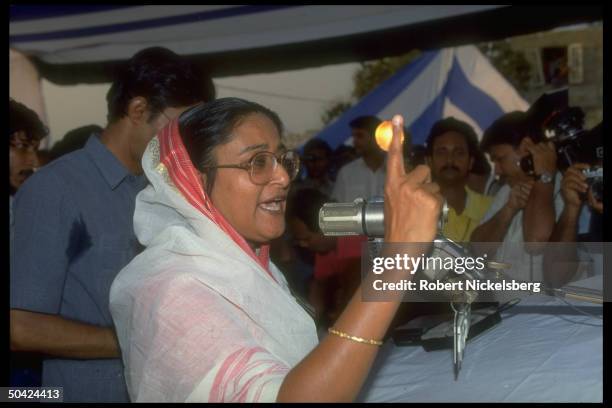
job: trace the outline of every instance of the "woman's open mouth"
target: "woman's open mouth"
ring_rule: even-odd
[[[284,212],[284,208],[283,204],[286,200],[286,196],[278,196],[273,198],[269,200],[264,201],[259,204],[259,207],[265,211],[277,214]]]

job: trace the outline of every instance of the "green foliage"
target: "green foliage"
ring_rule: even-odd
[[[352,106],[354,102],[361,99],[380,84],[397,72],[397,71],[417,58],[421,53],[417,50],[413,50],[408,53],[397,57],[389,57],[378,60],[363,62],[361,64],[361,68],[354,73],[353,77],[354,87],[351,96],[351,100],[342,100],[334,103],[330,106],[326,108],[324,113],[320,116],[325,126],[342,114]]]
[[[389,78],[399,70],[417,58],[421,53],[417,50],[412,50],[411,52],[397,57],[389,57],[378,60],[366,62],[362,62],[362,67],[353,75],[354,83],[354,89],[352,93],[353,98],[358,100],[362,98],[375,88],[380,84]]]
[[[325,126],[342,114],[352,106],[354,102],[359,100],[398,71],[421,55],[420,50],[413,50],[408,53],[397,57],[389,57],[378,60],[362,62],[361,68],[354,73],[353,78],[354,86],[350,100],[341,100],[326,108],[321,118]],[[524,94],[529,88],[530,72],[530,65],[523,53],[513,50],[508,42],[504,40],[477,45],[481,52],[488,57],[491,63],[517,90],[520,94]]]
[[[347,101],[339,101],[334,103],[324,111],[325,112],[321,115],[321,119],[324,125],[330,124],[333,120],[341,115],[352,106],[351,102]]]
[[[491,63],[517,90],[520,94],[524,94],[529,89],[529,85],[531,68],[529,63],[522,52],[514,51],[506,40],[491,42],[478,45],[479,50],[488,58]]]

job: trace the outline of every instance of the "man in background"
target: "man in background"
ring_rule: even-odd
[[[9,104],[9,191],[11,199],[28,177],[32,175],[39,165],[37,153],[39,148],[40,142],[48,134],[48,130],[39,118],[37,114],[26,106],[10,98]]]
[[[431,168],[433,180],[440,186],[440,190],[449,207],[448,220],[444,227],[443,235],[456,242],[469,242],[472,232],[479,224],[492,202],[492,198],[476,192],[467,186],[469,175],[473,168],[478,149],[477,142],[477,137],[473,129],[469,124],[451,117],[437,121],[433,126],[428,137],[426,145],[427,153],[427,163]]]
[[[339,170],[332,194],[332,198],[339,202],[349,202],[359,197],[368,198],[375,196],[383,196],[383,191],[385,175],[385,152],[379,148],[375,140],[375,131],[381,120],[374,116],[361,116],[354,119],[349,123],[353,140],[353,145],[359,157],[346,165]]]
[[[527,281],[543,281],[542,256],[544,245],[549,241],[557,218],[563,207],[563,202],[559,196],[560,180],[556,165],[556,153],[553,144],[531,139],[527,122],[527,113],[515,111],[504,115],[498,119],[485,131],[481,144],[481,149],[489,154],[495,166],[495,172],[505,184],[496,194],[490,207],[479,225],[472,233],[471,242],[490,242],[488,249],[497,251],[497,260],[511,264],[511,268],[503,272],[511,278]],[[520,160],[528,154],[532,155],[534,165],[535,177],[529,176],[520,168]]]
[[[17,101],[10,99],[9,104],[9,210],[10,242],[13,238],[13,208],[14,196],[21,186],[41,165],[39,145],[41,140],[48,135],[48,130],[35,112]],[[41,376],[41,363],[39,355],[32,353],[11,353],[10,359],[11,377],[10,386],[40,386]]]
[[[306,168],[307,173],[304,179],[292,183],[291,189],[295,191],[306,188],[313,188],[328,196],[331,194],[333,187],[333,182],[330,177],[330,169],[332,156],[333,152],[328,143],[323,140],[315,138],[307,142],[304,146],[302,160]]]
[[[214,88],[210,79],[203,77],[196,67],[169,50],[156,47],[139,51],[118,72],[107,95],[108,109],[108,124],[101,134],[92,134],[84,147],[50,163],[29,179],[21,188],[15,199],[15,236],[11,251],[10,332],[11,350],[39,352],[50,358],[44,360],[42,385],[48,387],[63,387],[64,402],[129,402],[118,345],[108,307],[110,286],[116,275],[141,249],[133,230],[133,216],[136,196],[147,183],[141,165],[141,158],[148,143],[156,133],[191,105],[214,98]]]

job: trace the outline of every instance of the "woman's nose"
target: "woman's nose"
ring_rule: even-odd
[[[274,171],[272,182],[279,184],[280,184],[284,187],[287,187],[291,181],[288,173],[284,166],[279,163],[278,163]]]

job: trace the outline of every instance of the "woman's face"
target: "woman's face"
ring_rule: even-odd
[[[211,194],[212,202],[237,231],[253,246],[268,242],[282,235],[285,228],[285,211],[287,194],[290,181],[289,176],[279,162],[270,181],[264,185],[253,184],[247,171],[235,168],[218,168]],[[248,162],[257,152],[267,151],[280,155],[285,149],[281,142],[278,130],[273,122],[265,115],[256,113],[247,116],[234,128],[230,142],[219,146],[213,150],[217,165],[230,165]],[[205,176],[203,176],[204,187],[206,184]]]

